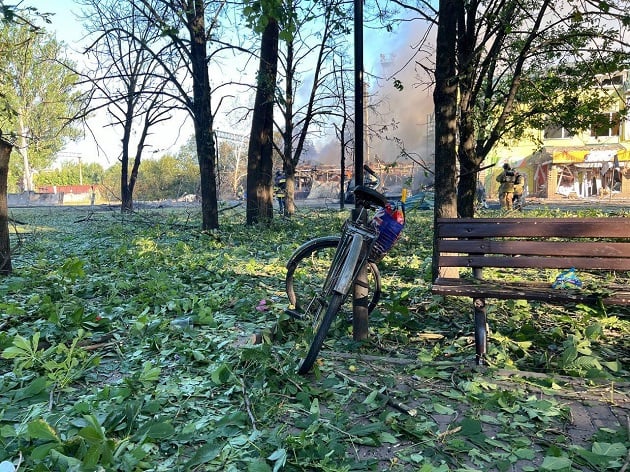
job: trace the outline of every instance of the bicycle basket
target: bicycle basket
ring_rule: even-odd
[[[399,238],[404,227],[404,223],[399,223],[388,211],[382,210],[375,215],[373,221],[374,226],[378,229],[379,234],[371,250],[369,259],[376,262],[380,261],[391,248],[392,248]]]

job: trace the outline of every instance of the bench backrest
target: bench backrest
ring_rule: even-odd
[[[630,271],[630,218],[616,217],[596,218],[439,218],[435,229],[437,238],[438,262],[439,267],[472,267],[556,268],[597,269]]]

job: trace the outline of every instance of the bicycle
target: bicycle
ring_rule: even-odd
[[[303,375],[309,372],[315,362],[324,342],[326,336],[334,320],[356,281],[357,276],[363,268],[367,266],[368,280],[368,290],[372,294],[368,304],[368,314],[374,309],[381,295],[381,280],[377,264],[398,239],[404,224],[396,220],[390,203],[384,195],[366,186],[357,186],[353,192],[357,203],[355,213],[344,222],[340,236],[329,236],[316,238],[300,246],[293,254],[287,263],[286,290],[292,309],[287,309],[287,313],[295,319],[304,320],[307,324],[305,339],[309,346],[306,355],[299,363],[298,373]],[[368,218],[370,209],[376,211],[372,218]]]

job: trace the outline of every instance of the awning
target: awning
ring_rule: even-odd
[[[577,149],[565,149],[561,150],[554,150],[552,154],[552,164],[570,164],[585,161],[585,157],[589,154],[589,150]]]
[[[625,149],[618,151],[617,156],[619,161],[622,162],[626,162],[630,161],[630,149]]]
[[[602,162],[581,162],[583,163],[578,163],[574,164],[575,167],[580,169],[597,168],[601,168],[602,166]]]
[[[552,163],[552,154],[544,150],[540,150],[532,154],[521,159],[519,163],[513,167],[520,169],[531,168],[542,165],[546,165]]]
[[[582,147],[570,148],[572,147],[562,148],[548,149],[552,157],[552,163],[556,165],[567,165],[583,163],[596,163],[613,162],[616,156],[619,162],[626,162],[630,161],[630,150],[618,144],[612,145]]]
[[[610,162],[614,159],[618,152],[617,150],[593,150],[586,155],[584,160],[585,162],[596,163]]]

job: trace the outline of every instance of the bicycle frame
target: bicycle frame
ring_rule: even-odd
[[[378,236],[378,232],[373,228],[367,224],[361,223],[367,211],[362,207],[355,220],[347,219],[342,229],[342,235],[340,243],[327,278],[333,284],[333,290],[338,293],[344,296],[348,294],[351,286],[359,270],[367,261],[372,248]],[[338,264],[339,260],[345,256],[348,262],[343,266],[355,270],[344,270],[337,276],[333,273]],[[349,247],[347,255],[342,253],[345,247]]]

